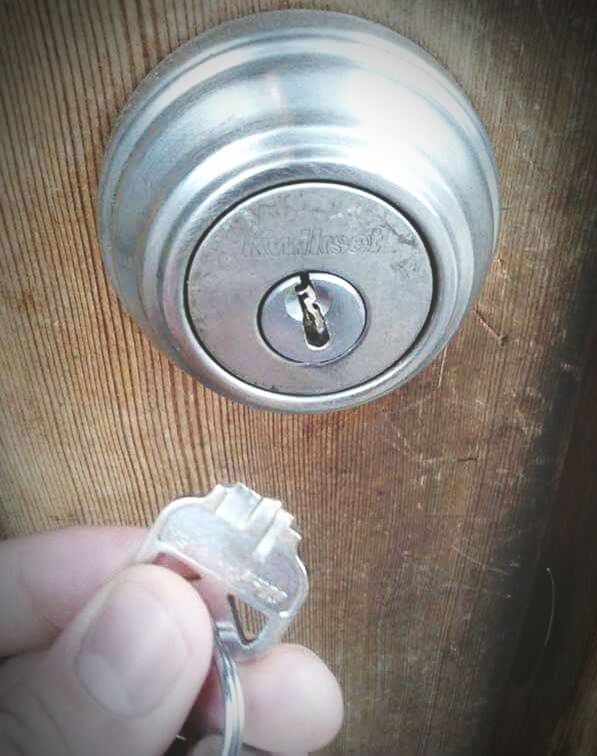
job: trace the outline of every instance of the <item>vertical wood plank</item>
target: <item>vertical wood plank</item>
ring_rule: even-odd
[[[313,588],[293,635],[322,654],[342,679],[347,703],[347,723],[334,748],[337,754],[483,753],[489,743],[534,574],[539,542],[569,440],[597,267],[591,247],[595,165],[591,105],[595,29],[589,2],[456,2],[391,0],[318,2],[151,0],[23,0],[0,7],[0,449],[0,519],[5,535],[76,522],[148,523],[174,495],[211,488],[217,481],[240,479],[259,490],[285,499],[299,519]],[[138,82],[170,50],[207,27],[253,11],[302,7],[339,10],[376,19],[415,40],[440,59],[462,84],[488,127],[502,175],[503,225],[497,257],[476,309],[439,359],[404,389],[363,408],[321,417],[279,416],[238,406],[203,389],[159,355],[121,309],[108,287],[96,241],[93,206],[103,149],[117,114]]]

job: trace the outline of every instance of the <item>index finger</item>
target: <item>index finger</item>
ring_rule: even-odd
[[[97,589],[123,568],[130,565],[146,531],[140,528],[95,527],[73,527],[7,540],[0,545],[0,656],[6,656],[47,646],[78,611],[82,608]]]

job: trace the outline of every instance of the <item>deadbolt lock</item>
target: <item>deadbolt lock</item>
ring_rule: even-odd
[[[232,22],[205,33],[173,52],[137,89],[116,128],[107,149],[98,196],[98,228],[107,270],[121,300],[140,325],[173,360],[203,383],[235,399],[266,408],[295,411],[324,411],[356,405],[381,395],[409,380],[445,346],[476,296],[494,250],[498,225],[497,174],[491,148],[480,122],[462,91],[434,59],[394,32],[364,20],[329,12],[290,11],[261,14]]]

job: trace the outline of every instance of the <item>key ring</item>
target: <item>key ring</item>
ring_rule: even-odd
[[[242,747],[244,727],[244,698],[241,684],[236,665],[222,642],[218,629],[214,626],[214,650],[215,666],[217,671],[223,703],[224,711],[223,732],[222,736],[223,740],[221,754],[223,756],[239,756]]]

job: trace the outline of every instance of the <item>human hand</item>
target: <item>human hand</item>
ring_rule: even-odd
[[[6,541],[0,544],[0,657],[8,657],[0,666],[0,753],[5,754],[92,756],[152,756],[164,753],[185,724],[196,738],[221,726],[221,701],[217,682],[210,673],[212,653],[212,628],[207,609],[195,589],[181,577],[162,567],[151,565],[129,566],[146,531],[130,528],[76,527]],[[239,666],[246,708],[245,742],[270,752],[299,754],[321,748],[335,736],[342,721],[342,696],[335,678],[319,658],[301,646],[282,644],[263,659]]]

